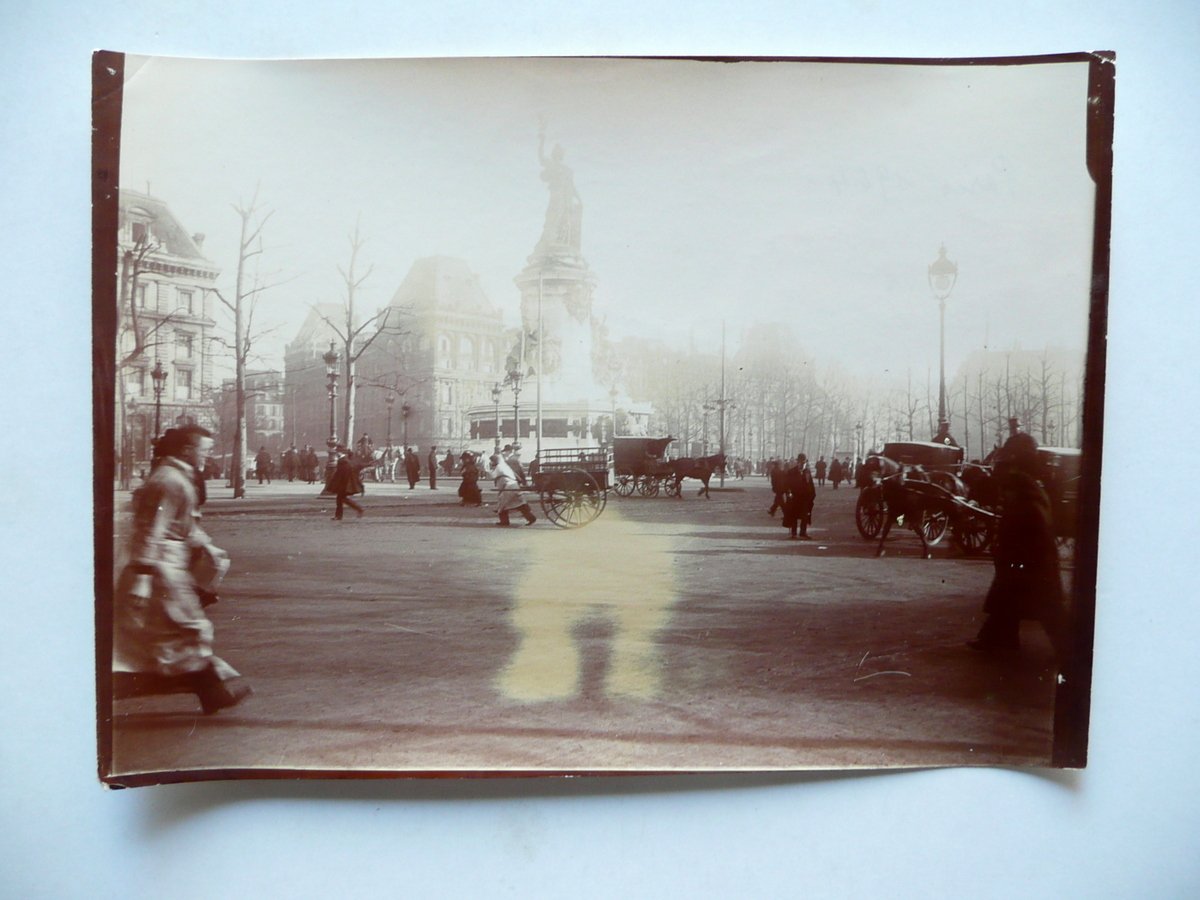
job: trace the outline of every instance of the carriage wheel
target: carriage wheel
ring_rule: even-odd
[[[956,519],[953,529],[953,538],[965,555],[971,555],[983,553],[991,543],[994,533],[994,527],[993,520],[989,517],[962,512]]]
[[[681,496],[681,482],[676,481],[673,476],[668,476],[662,479],[662,486],[664,494],[668,497],[677,498]]]
[[[930,546],[938,544],[946,534],[949,528],[950,518],[948,511],[944,509],[926,509],[920,525],[926,543]]]
[[[883,499],[882,492],[878,487],[870,487],[862,490],[857,501],[855,511],[855,519],[857,528],[864,539],[873,540],[879,537],[887,517],[887,506]]]
[[[635,480],[634,476],[626,475],[619,475],[614,486],[615,492],[621,497],[628,497],[633,494],[635,487]]]
[[[606,493],[589,474],[581,470],[566,473],[571,476],[568,484],[560,484],[549,488],[541,494],[541,505],[548,519],[557,526],[565,528],[577,528],[588,524],[600,515],[606,505]]]
[[[644,497],[654,497],[658,495],[659,491],[659,484],[657,479],[652,476],[642,476],[638,479],[637,488],[639,494]]]

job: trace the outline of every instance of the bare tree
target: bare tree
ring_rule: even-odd
[[[258,187],[248,204],[240,202],[231,206],[241,220],[238,257],[233,298],[228,300],[218,289],[209,288],[234,316],[233,341],[232,346],[235,362],[234,397],[235,427],[231,461],[231,481],[234,499],[245,497],[245,474],[247,454],[246,439],[246,370],[254,340],[253,323],[257,302],[263,292],[277,286],[283,282],[262,284],[257,274],[257,259],[263,252],[262,231],[274,211],[261,212],[258,207]],[[252,260],[255,264],[255,273],[252,277],[248,270]],[[252,278],[252,286],[246,287],[247,278]]]
[[[339,338],[343,346],[344,399],[342,421],[343,441],[349,446],[353,440],[357,386],[356,372],[358,361],[381,333],[402,333],[388,321],[392,307],[386,306],[359,322],[356,307],[357,293],[373,272],[374,265],[369,265],[364,273],[358,273],[359,255],[365,241],[361,236],[359,224],[357,220],[353,232],[349,235],[350,257],[347,267],[337,266],[344,285],[343,316],[335,322],[313,307]]]

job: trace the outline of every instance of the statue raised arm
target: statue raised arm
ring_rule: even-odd
[[[581,244],[582,201],[574,184],[572,170],[562,161],[565,155],[561,145],[556,145],[549,156],[545,153],[545,132],[544,127],[539,130],[538,157],[542,168],[541,177],[547,184],[549,191],[549,200],[542,234],[537,247],[543,252],[568,251],[578,255]]]

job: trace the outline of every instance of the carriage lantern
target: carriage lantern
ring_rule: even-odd
[[[155,438],[158,438],[160,430],[161,406],[161,399],[167,377],[167,373],[162,365],[161,360],[156,360],[155,364],[150,374],[153,381],[153,387],[155,398]]]
[[[938,435],[945,435],[949,434],[946,404],[946,390],[944,364],[944,328],[945,304],[956,283],[958,270],[956,264],[946,257],[946,249],[943,244],[939,249],[939,256],[928,268],[928,278],[931,289],[939,304],[940,327],[939,360],[939,386]]]

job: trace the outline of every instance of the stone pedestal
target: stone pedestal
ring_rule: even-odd
[[[591,316],[594,279],[583,260],[578,257],[532,259],[515,281],[521,294],[522,325],[527,335],[545,335],[540,350],[543,403],[592,400],[605,396],[607,388],[596,384],[593,372],[593,337]],[[526,367],[536,371],[539,363],[539,350],[535,342],[527,347]]]

